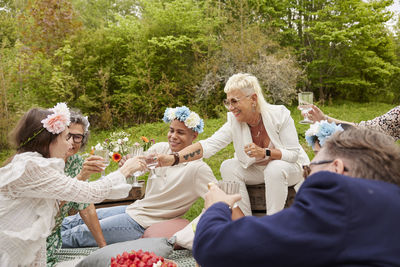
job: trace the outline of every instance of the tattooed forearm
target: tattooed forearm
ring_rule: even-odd
[[[194,156],[197,155],[195,154],[200,155],[201,151],[201,149],[199,149],[191,153],[189,153],[185,155],[183,155],[183,158],[186,160],[188,160],[190,156],[190,158],[196,157]]]

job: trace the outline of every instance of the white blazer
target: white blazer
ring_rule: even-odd
[[[310,160],[298,141],[298,137],[294,122],[290,115],[290,111],[283,105],[274,105],[268,104],[261,112],[263,123],[273,145],[282,152],[282,156],[281,160],[293,163],[297,163],[300,166],[309,164]],[[244,146],[253,142],[248,124],[243,122],[238,122],[232,113],[228,111],[227,116],[227,122],[217,131],[210,137],[204,140],[199,141],[202,146],[204,158],[209,158],[232,142],[235,150],[235,156],[240,162],[243,168],[246,168],[254,163],[255,159],[248,156],[244,151]]]

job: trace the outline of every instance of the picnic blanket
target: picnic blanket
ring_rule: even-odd
[[[78,263],[81,258],[89,255],[98,249],[96,246],[91,248],[84,248],[62,249],[58,250],[55,254],[59,261],[59,266],[63,267],[74,266]],[[172,254],[167,258],[177,263],[178,267],[190,267],[195,266],[195,261],[190,250],[174,250]]]

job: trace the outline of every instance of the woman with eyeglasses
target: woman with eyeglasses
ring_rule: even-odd
[[[299,143],[297,132],[289,111],[285,106],[268,104],[264,98],[257,78],[252,75],[240,73],[230,77],[225,86],[224,90],[227,96],[223,103],[228,110],[226,123],[208,139],[203,140],[180,151],[178,155],[165,155],[159,156],[159,166],[173,165],[184,162],[198,159],[202,157],[209,158],[232,142],[235,150],[235,157],[224,161],[220,168],[222,180],[231,180],[239,182],[242,199],[238,204],[239,208],[233,208],[233,218],[252,214],[246,184],[258,184],[265,183],[267,215],[271,215],[283,209],[287,198],[288,186],[299,184],[303,180],[302,173],[302,166],[309,164],[309,158]]]
[[[65,157],[65,166],[64,171],[67,176],[83,181],[88,179],[92,173],[100,173],[104,166],[102,158],[98,156],[90,156],[85,160],[77,153],[82,150],[83,150],[87,143],[90,132],[89,131],[90,124],[87,117],[83,116],[78,110],[71,110],[70,114],[69,136],[72,141],[72,145]],[[107,246],[104,238],[94,204],[70,202],[64,202],[60,202],[60,209],[55,218],[55,225],[50,236],[47,239],[47,267],[53,266],[57,263],[57,259],[55,253],[62,245],[62,236],[61,238],[62,223],[65,217],[68,216],[70,211],[77,212],[90,230],[99,247]]]

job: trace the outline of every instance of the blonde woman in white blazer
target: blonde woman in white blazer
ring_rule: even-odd
[[[173,155],[163,155],[158,158],[161,166],[172,165],[197,159],[202,157],[209,158],[232,142],[235,150],[235,157],[223,162],[220,169],[223,180],[233,180],[239,182],[242,199],[238,204],[240,209],[236,208],[233,213],[233,217],[240,214],[251,215],[251,209],[246,184],[255,184],[266,183],[266,200],[267,214],[271,215],[283,209],[287,197],[288,187],[302,182],[302,165],[309,165],[309,158],[299,143],[295,126],[289,110],[284,105],[272,105],[267,103],[264,98],[257,78],[249,74],[240,73],[231,76],[225,86],[224,90],[228,97],[223,102],[229,111],[227,115],[227,122],[209,138],[198,142]]]

